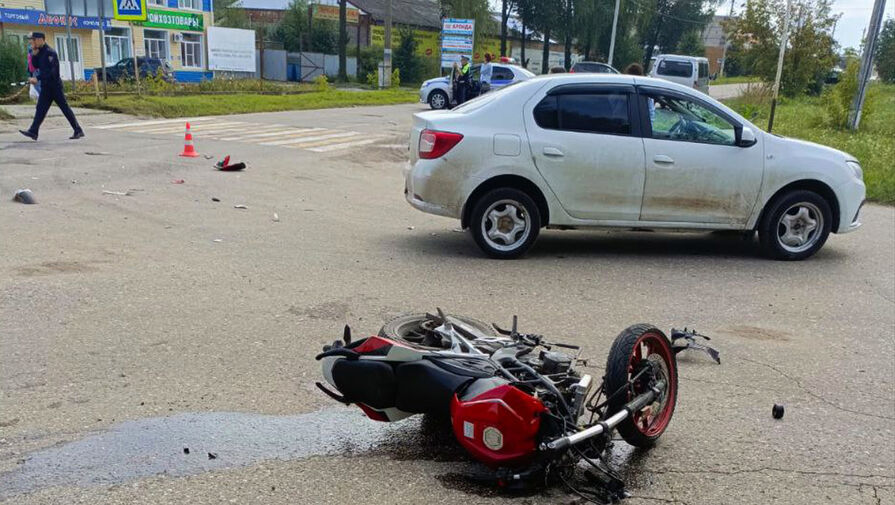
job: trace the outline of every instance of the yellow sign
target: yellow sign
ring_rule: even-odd
[[[328,5],[316,4],[312,6],[314,19],[328,20],[335,21],[339,21],[339,7],[335,5]],[[346,11],[346,17],[347,23],[357,24],[359,17],[358,9],[347,8]]]
[[[413,36],[417,43],[416,54],[419,56],[437,57],[439,53],[439,47],[440,43],[438,31],[418,30],[413,30]],[[384,27],[379,25],[375,25],[371,27],[371,46],[380,47],[384,47]],[[393,26],[391,35],[392,37],[392,46],[393,50],[400,44],[401,38],[401,30]]]

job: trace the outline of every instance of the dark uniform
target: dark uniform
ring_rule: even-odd
[[[55,102],[59,107],[75,132],[74,139],[84,134],[65,98],[63,84],[59,70],[59,60],[56,51],[49,46],[45,44],[33,58],[33,63],[38,71],[37,77],[41,83],[40,92],[32,125],[28,131],[36,139],[41,125],[52,103]]]

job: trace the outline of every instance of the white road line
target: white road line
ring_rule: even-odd
[[[310,148],[306,150],[321,153],[334,151],[373,143],[382,140],[382,138],[370,138],[367,139],[336,144]]]
[[[295,144],[303,144],[321,140],[344,137],[351,137],[359,134],[356,132],[344,132],[342,133],[336,133],[318,136],[274,141],[261,143],[260,145],[271,146],[277,146]]]
[[[121,123],[108,125],[104,125],[93,127],[95,129],[112,129],[125,128],[137,126],[143,126],[174,123],[181,123],[185,125],[186,122],[199,122],[214,119],[216,117],[199,117],[195,118],[183,118],[164,120],[156,120],[142,121],[130,123]]]
[[[202,135],[206,138],[211,138],[219,140],[227,136],[238,135],[246,132],[265,133],[270,133],[280,131],[282,131],[282,127],[260,127],[256,125],[246,125],[242,127],[235,127],[217,130],[210,132],[206,132]]]
[[[259,139],[269,137],[274,137],[298,134],[324,131],[324,128],[300,128],[296,129],[290,129],[266,133],[259,133],[251,134],[220,138],[219,140],[228,141],[242,141],[248,139]]]
[[[144,129],[128,129],[128,131],[132,131],[140,133],[148,133],[152,134],[159,133],[172,133],[185,131],[185,125],[183,126],[169,126]],[[194,128],[191,124],[191,131],[195,132],[206,131],[204,132],[215,130],[219,128],[245,125],[245,123],[237,122],[227,122],[225,123],[220,123],[216,125],[210,125],[204,126],[196,125]]]

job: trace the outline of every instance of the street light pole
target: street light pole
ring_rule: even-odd
[[[612,28],[610,45],[608,59],[608,65],[612,66],[613,62],[614,51],[616,35],[617,31],[617,23],[619,14],[620,4],[620,0],[615,0],[615,7],[613,23]]]
[[[391,45],[392,35],[392,0],[387,0],[386,18],[385,22],[384,39],[384,47],[383,82],[387,88],[391,86],[392,62],[392,49]]]
[[[72,44],[71,21],[73,12],[71,0],[66,0],[65,4],[67,37],[66,42],[65,55],[69,62],[70,72],[70,77],[72,88],[72,92],[73,94],[76,88],[74,66],[74,62],[72,56],[73,42]]]
[[[104,21],[105,17],[104,5],[106,0],[99,0],[98,5],[100,40],[100,60],[103,78],[103,99],[107,98],[107,88],[105,52],[105,43],[104,36],[105,38]]]
[[[726,64],[726,57],[729,43],[727,38],[722,26],[722,34],[725,35],[724,46],[723,44],[721,63],[719,73],[719,77],[723,77]],[[728,22],[732,19],[734,11],[734,1],[736,0],[731,0],[730,12],[728,18]]]
[[[791,13],[791,0],[787,0],[786,5],[784,28],[779,54],[772,101],[768,127],[767,131],[770,133],[772,130],[774,119],[781,78],[784,59],[785,49],[788,41]]]
[[[883,16],[883,9],[885,0],[875,0],[873,11],[864,46],[864,52],[858,76],[858,87],[849,114],[849,129],[856,131],[859,125],[861,113],[866,95],[867,86],[872,73],[873,63],[873,58]]]

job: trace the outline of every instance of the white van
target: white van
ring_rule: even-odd
[[[649,76],[666,80],[699,90],[705,94],[709,94],[709,70],[708,59],[704,57],[698,57],[675,55],[659,55],[652,61]]]

